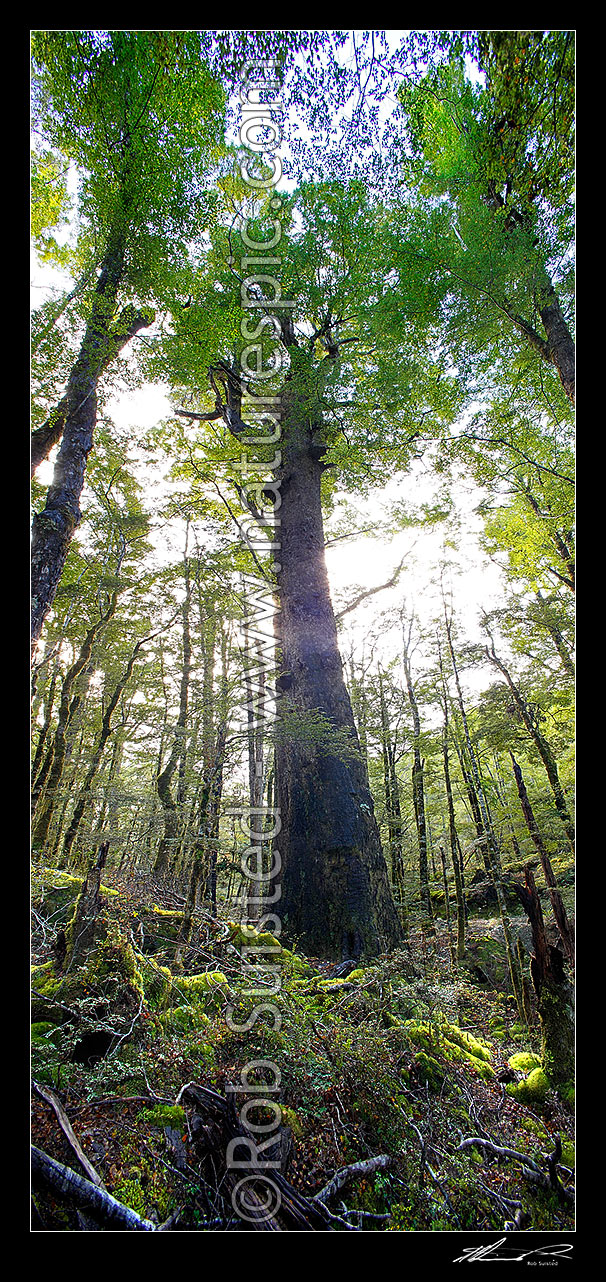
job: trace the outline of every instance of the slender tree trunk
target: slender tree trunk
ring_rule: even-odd
[[[454,803],[453,797],[448,748],[449,730],[448,699],[439,640],[438,638],[438,651],[442,688],[443,727],[442,738],[443,766],[447,801],[449,836],[451,860],[454,875],[457,910],[457,932],[456,959],[461,961],[465,954],[465,937],[466,909],[462,871],[459,863]]]
[[[568,841],[573,852],[575,848],[575,831],[568,809],[560,779],[555,758],[549,744],[539,730],[525,700],[513,680],[508,670],[495,653],[494,644],[491,637],[491,648],[486,647],[485,652],[488,658],[504,677],[508,685],[521,718],[541,757],[553,794],[557,811],[565,831]]]
[[[412,626],[411,620],[408,631],[408,637],[403,631],[403,663],[408,695],[413,721],[413,755],[412,784],[414,808],[417,829],[419,850],[419,876],[421,902],[431,918],[432,910],[429,883],[427,825],[425,807],[423,766],[420,749],[420,717],[412,680],[410,661],[410,649]]]
[[[490,861],[491,874],[497,897],[504,935],[506,954],[515,998],[521,1018],[526,1020],[526,1013],[522,975],[517,955],[514,948],[502,877],[502,872],[498,844],[490,822],[478,767],[469,729],[462,693],[452,638],[452,624],[445,611],[445,621],[447,638],[469,759],[473,776],[475,789],[482,816],[482,820],[487,839],[487,849]]]
[[[57,792],[69,753],[68,735],[83,699],[82,691],[73,692],[75,684],[90,663],[94,644],[100,632],[115,612],[119,594],[113,593],[105,614],[90,627],[78,655],[66,674],[62,688],[57,724],[54,735],[38,774],[32,794],[32,801],[37,811],[32,832],[32,845],[37,848],[44,845],[47,838],[57,796]]]
[[[123,674],[116,686],[104,714],[100,733],[92,755],[82,788],[71,819],[63,844],[63,860],[68,858],[83,817],[85,809],[90,797],[90,791],[101,761],[105,747],[111,733],[111,723],[114,711],[131,677],[135,662],[143,641],[136,644]]]
[[[32,792],[32,802],[35,806],[40,789],[38,785],[38,777],[42,765],[44,750],[50,731],[58,674],[58,668],[54,669],[44,705],[44,720],[40,730],[31,770]]]
[[[191,661],[191,646],[189,617],[190,603],[190,590],[189,565],[186,540],[185,559],[185,596],[182,609],[183,624],[182,635],[182,660],[179,711],[174,733],[173,745],[167,762],[157,779],[157,791],[163,808],[164,822],[164,834],[160,843],[154,867],[154,876],[165,877],[176,856],[180,818],[177,804],[173,796],[171,784],[180,759],[185,751],[185,740],[187,723]]]
[[[575,957],[574,930],[568,918],[546,848],[528,797],[521,769],[510,749],[510,755],[522,810],[532,839],[539,854],[554,914],[564,951],[572,968],[574,969]]]
[[[382,674],[379,672],[379,690],[382,736],[382,748],[386,805],[386,815],[389,837],[389,845],[393,882],[399,898],[403,900],[403,863],[402,840],[402,821],[398,779],[395,767],[395,751],[391,737]]]
[[[35,433],[32,451],[32,467],[36,467],[57,440],[62,437],[51,484],[43,510],[34,516],[32,530],[32,563],[31,592],[32,614],[32,646],[37,642],[46,616],[52,606],[64,567],[73,533],[81,518],[79,505],[88,456],[92,447],[97,414],[97,388],[101,374],[128,341],[142,328],[152,323],[153,313],[148,310],[141,314],[133,307],[126,307],[114,322],[117,299],[125,268],[126,234],[123,219],[119,218],[110,233],[93,299],[91,314],[79,354],[70,374],[65,395],[45,425]]]

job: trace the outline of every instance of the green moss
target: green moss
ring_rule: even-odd
[[[446,1023],[442,1030],[445,1040],[458,1046],[474,1059],[489,1063],[491,1059],[491,1051],[488,1044],[476,1038],[470,1033],[465,1030],[461,1030],[458,1026]]]
[[[48,996],[53,995],[58,983],[58,981],[53,961],[32,967],[31,976],[32,987],[44,994]]]
[[[152,1010],[160,1011],[166,1008],[170,995],[173,977],[170,970],[165,966],[159,964],[150,958],[139,955],[139,960],[141,968],[141,978],[146,1002]]]
[[[567,1167],[573,1169],[575,1166],[575,1147],[574,1143],[568,1141],[562,1142],[562,1155],[561,1159],[563,1164]]]
[[[175,943],[179,936],[183,925],[184,917],[182,912],[161,909],[156,904],[149,908],[141,908],[134,915],[141,923],[143,928],[142,947],[145,954],[152,954],[159,951],[165,951]]]
[[[56,1046],[61,1035],[59,1030],[54,1023],[47,1021],[40,1021],[32,1024],[31,1029],[31,1037],[32,1047],[37,1046],[47,1046],[50,1044]]]
[[[561,1099],[573,1109],[575,1105],[575,1087],[573,1082],[569,1081],[558,1087],[558,1093]]]
[[[439,1064],[434,1058],[423,1051],[419,1051],[414,1057],[415,1073],[416,1077],[421,1081],[427,1084],[430,1090],[437,1093],[442,1087],[444,1080],[444,1074]]]
[[[113,1196],[124,1205],[128,1207],[142,1218],[146,1218],[146,1198],[140,1183],[135,1179],[123,1179],[114,1187]]]
[[[517,1084],[507,1084],[506,1091],[519,1102],[538,1109],[544,1102],[550,1086],[549,1080],[542,1067],[537,1067],[521,1082]]]
[[[536,1068],[541,1067],[541,1062],[540,1057],[531,1052],[518,1052],[511,1056],[507,1062],[509,1066],[516,1071],[523,1072],[526,1076]]]
[[[290,975],[295,980],[306,978],[311,976],[312,972],[311,967],[307,960],[298,954],[283,947],[280,954],[280,961],[284,963],[286,976]]]
[[[283,1125],[289,1126],[295,1138],[302,1138],[305,1132],[302,1122],[295,1110],[286,1106],[281,1106],[281,1112]]]
[[[202,1028],[210,1026],[210,1019],[200,1007],[199,1004],[177,1006],[162,1015],[162,1025],[168,1029],[184,1033],[194,1031],[198,1031]]]
[[[207,1009],[216,1010],[221,1009],[230,993],[228,982],[224,973],[220,971],[207,971],[195,975],[172,977],[172,992],[179,1006],[200,1003]]]
[[[185,1123],[185,1111],[181,1106],[157,1105],[152,1109],[142,1110],[137,1116],[137,1120],[148,1122],[154,1126],[163,1127],[167,1126],[176,1129],[181,1129]]]
[[[282,947],[279,939],[268,931],[260,932],[251,926],[245,926],[232,922],[227,922],[230,929],[230,941],[236,948],[259,949],[271,949],[281,953]]]

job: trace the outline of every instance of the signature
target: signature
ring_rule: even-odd
[[[545,1257],[566,1258],[567,1254],[572,1252],[572,1243],[554,1243],[528,1250],[521,1250],[516,1246],[506,1245],[507,1239],[503,1237],[497,1241],[477,1248],[470,1247],[465,1249],[463,1255],[455,1258],[453,1262],[473,1262],[481,1260],[508,1261],[520,1261],[534,1257]]]

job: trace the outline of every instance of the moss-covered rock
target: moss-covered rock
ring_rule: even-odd
[[[542,1066],[540,1057],[533,1053],[528,1051],[517,1052],[508,1059],[507,1063],[514,1071],[521,1072],[526,1076],[535,1069]]]
[[[539,1110],[544,1103],[550,1084],[548,1077],[542,1067],[536,1067],[520,1083],[509,1083],[506,1087],[507,1092],[520,1103]]]
[[[282,947],[280,940],[269,931],[260,931],[250,925],[236,923],[228,920],[229,934],[229,942],[239,949],[268,949],[274,952],[282,952]]]

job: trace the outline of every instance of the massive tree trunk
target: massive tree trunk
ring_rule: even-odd
[[[278,572],[279,612],[277,623],[281,701],[276,748],[276,800],[282,828],[276,842],[282,861],[280,916],[290,937],[298,939],[312,954],[341,958],[375,954],[401,942],[402,930],[391,895],[368,780],[344,679],[325,563],[321,492],[324,448],[309,417],[309,402],[302,407],[290,378],[283,399],[283,429],[280,498],[280,568]],[[324,734],[312,722],[319,714],[324,720]]]

